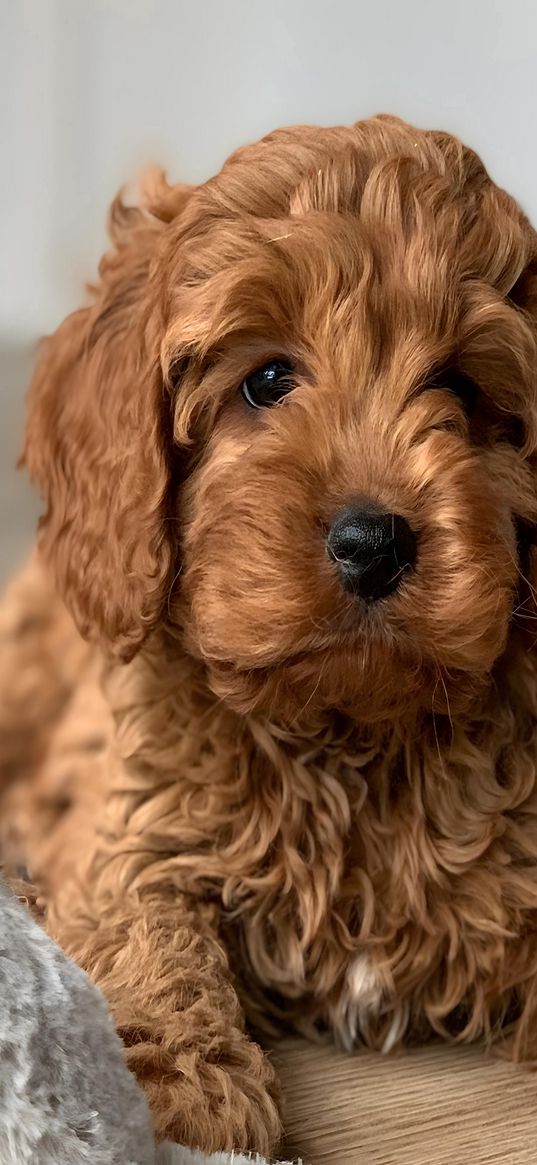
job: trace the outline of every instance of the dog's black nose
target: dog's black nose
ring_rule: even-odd
[[[400,515],[381,512],[366,505],[350,505],[337,514],[331,526],[327,539],[327,551],[330,558],[337,564],[343,586],[349,591],[369,601],[375,601],[386,597],[396,589],[406,571],[415,566],[417,547],[416,536],[406,520]]]

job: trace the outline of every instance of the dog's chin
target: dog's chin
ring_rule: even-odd
[[[266,666],[247,667],[229,660],[207,661],[210,685],[217,696],[240,714],[259,714],[300,730],[311,732],[314,723],[321,724],[327,715],[337,712],[357,723],[404,722],[424,711],[450,716],[455,712],[464,713],[470,710],[487,683],[487,676],[444,670],[438,663],[428,664],[416,653],[390,645],[368,642],[359,645],[331,647],[299,654]]]

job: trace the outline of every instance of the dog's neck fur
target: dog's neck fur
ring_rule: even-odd
[[[221,905],[223,929],[231,935],[250,1016],[265,1027],[283,1013],[302,1028],[327,1023],[348,1043],[357,1033],[378,1046],[392,1046],[412,1019],[412,990],[433,992],[423,1005],[430,1024],[441,1030],[446,1016],[463,1004],[470,1035],[482,1030],[492,1006],[477,999],[467,1004],[479,958],[486,973],[500,960],[515,918],[537,905],[537,890],[518,874],[519,865],[537,857],[537,840],[519,825],[518,806],[535,813],[537,689],[533,659],[514,647],[491,680],[480,707],[466,723],[424,713],[409,724],[355,725],[337,716],[325,719],[312,740],[310,724],[300,731],[234,713],[210,693],[201,666],[188,657],[177,658],[155,641],[128,666],[111,670],[105,684],[117,725],[115,746],[120,758],[118,788],[111,800],[113,858],[102,869],[101,878],[142,889],[167,883]],[[352,979],[374,1003],[356,1010],[348,984]],[[449,960],[445,997],[437,1003],[439,961]],[[464,936],[471,933],[471,965]]]

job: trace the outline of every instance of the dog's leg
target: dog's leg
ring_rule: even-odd
[[[0,790],[14,779],[24,779],[31,775],[46,753],[49,737],[84,668],[92,650],[81,639],[66,608],[56,594],[49,574],[34,555],[4,593],[0,606]]]
[[[158,891],[139,896],[130,892],[100,901],[96,892],[92,902],[78,900],[67,919],[50,918],[49,927],[64,947],[90,974],[107,998],[119,1032],[126,1046],[128,1063],[145,1090],[153,1112],[157,1136],[210,1151],[229,1150],[255,1151],[271,1157],[280,1137],[280,1123],[276,1099],[277,1089],[273,1069],[262,1051],[245,1033],[240,1005],[229,973],[227,956],[217,937],[213,908],[196,906],[178,892],[159,885]]]
[[[35,554],[4,593],[0,607],[0,858],[7,872],[12,875],[31,864],[26,825],[33,812],[50,782],[43,779],[50,751],[58,751],[53,744],[75,694],[93,664],[93,650],[81,639],[68,612],[56,593],[49,573]],[[42,837],[53,829],[55,814],[61,817],[62,805],[56,795],[48,797],[48,817],[39,812]]]

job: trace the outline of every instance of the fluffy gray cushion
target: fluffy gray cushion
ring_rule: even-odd
[[[103,998],[84,973],[61,952],[4,884],[0,882],[0,1163],[9,1165],[155,1165],[155,1152],[149,1113],[144,1096],[124,1064],[122,1043],[116,1035]]]
[[[149,1111],[143,1094],[125,1065],[122,1045],[115,1031],[103,997],[86,976],[41,929],[0,879],[0,1165],[232,1165],[255,1165],[241,1156],[220,1154],[210,1157],[177,1145],[154,1145]]]

